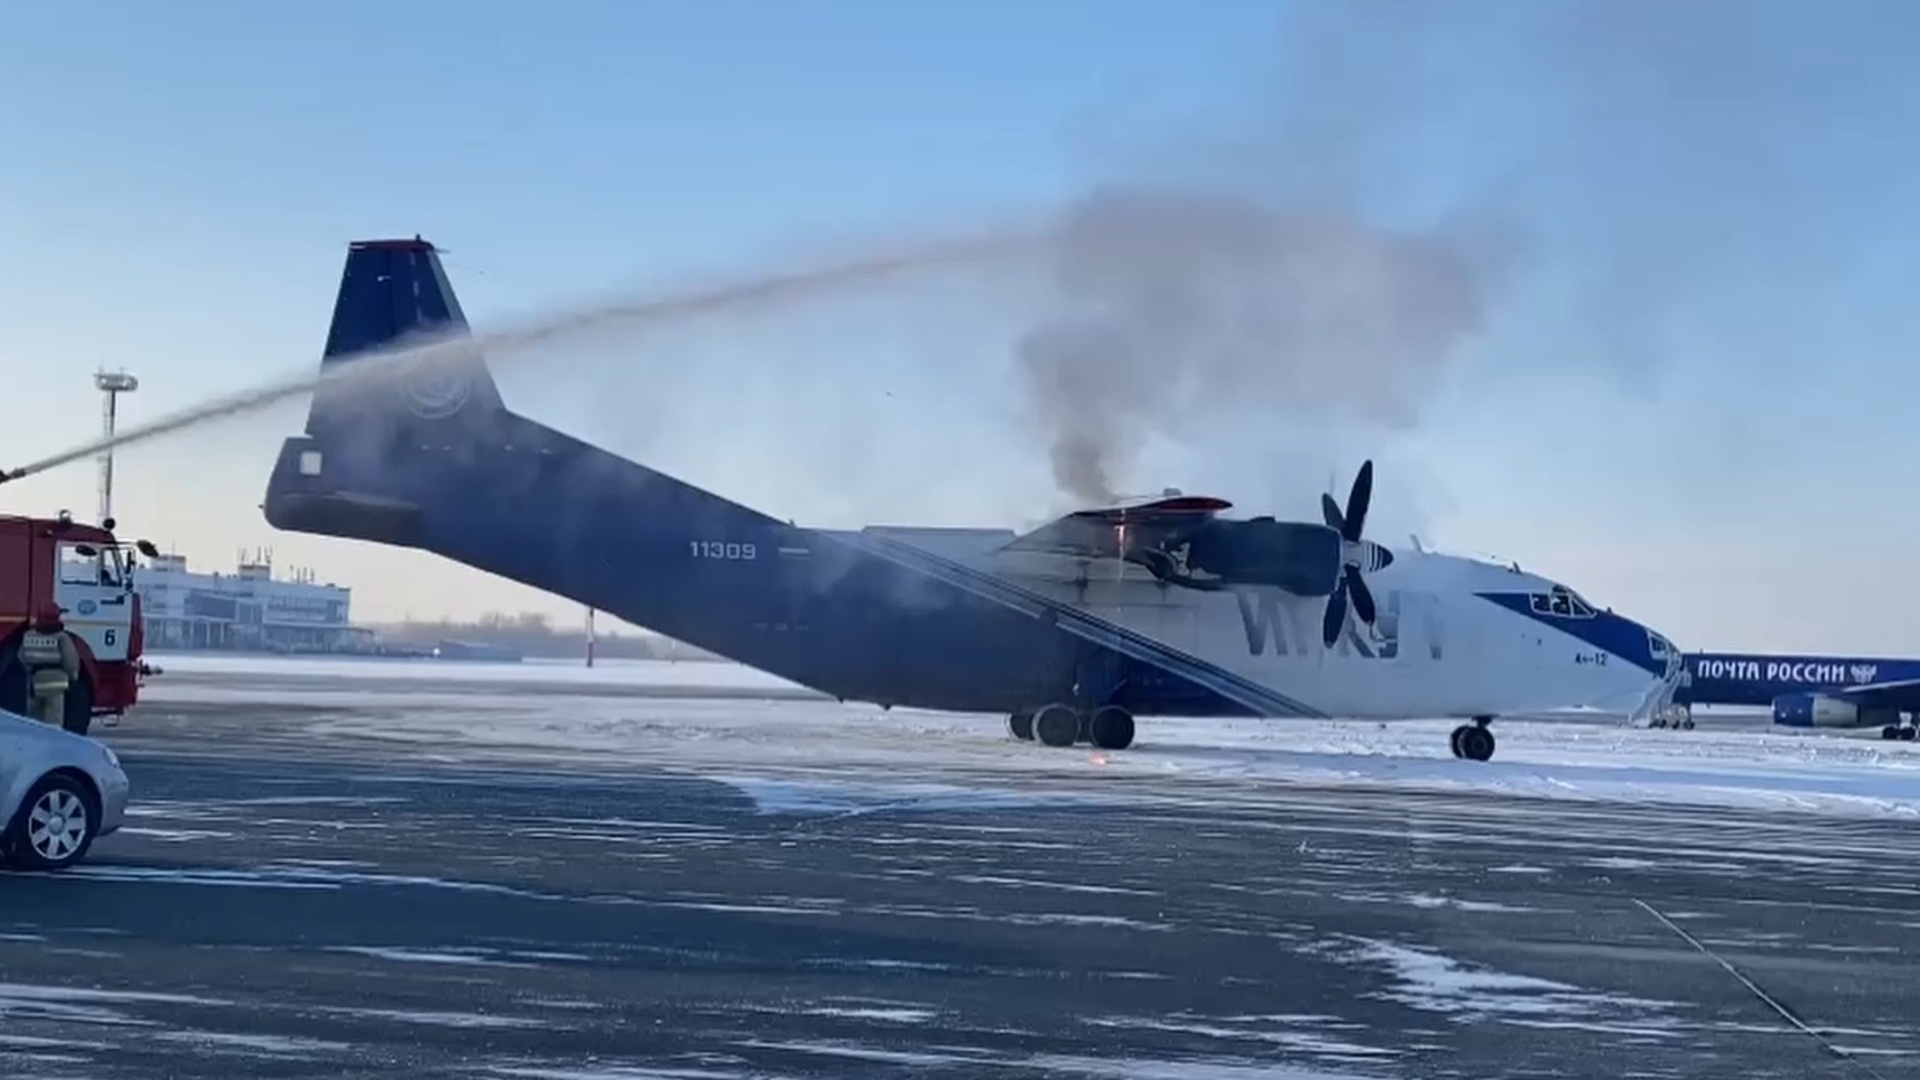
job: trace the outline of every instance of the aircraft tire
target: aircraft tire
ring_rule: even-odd
[[[1029,712],[1017,712],[1010,715],[1008,721],[1009,733],[1014,740],[1021,741],[1034,741],[1034,714]]]
[[[1483,762],[1490,760],[1495,751],[1496,741],[1492,732],[1486,727],[1475,725],[1468,725],[1457,730],[1457,743],[1459,754],[1466,759]]]
[[[1132,744],[1135,733],[1135,724],[1132,715],[1126,710],[1117,706],[1107,705],[1095,711],[1088,724],[1089,741],[1100,750],[1124,750]]]
[[[1464,758],[1461,743],[1462,734],[1467,730],[1467,725],[1461,725],[1452,730],[1449,737],[1450,750],[1453,757],[1458,758]]]
[[[1079,738],[1081,722],[1079,714],[1072,707],[1062,704],[1050,704],[1038,710],[1032,717],[1032,730],[1037,741],[1051,747],[1071,747]]]

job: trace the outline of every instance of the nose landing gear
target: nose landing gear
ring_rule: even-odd
[[[1472,724],[1462,725],[1454,729],[1450,736],[1450,747],[1454,757],[1477,761],[1489,761],[1496,750],[1496,740],[1489,727],[1492,716],[1474,717]]]

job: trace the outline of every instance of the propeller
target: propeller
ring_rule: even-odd
[[[1323,621],[1323,642],[1330,648],[1334,646],[1344,625],[1349,602],[1360,620],[1370,626],[1374,624],[1377,614],[1375,601],[1361,571],[1382,569],[1393,561],[1391,551],[1361,538],[1372,494],[1373,463],[1369,460],[1362,464],[1350,491],[1344,513],[1330,493],[1322,495],[1322,509],[1326,525],[1341,535],[1341,573],[1327,604]]]

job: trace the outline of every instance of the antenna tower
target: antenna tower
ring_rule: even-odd
[[[137,378],[123,369],[111,372],[100,369],[94,374],[94,384],[102,395],[102,438],[110,443],[116,428],[118,395],[137,391],[139,384]],[[99,512],[98,523],[104,525],[112,515],[113,469],[113,448],[109,445],[101,451],[99,462]]]

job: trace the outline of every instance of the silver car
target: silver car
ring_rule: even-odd
[[[124,821],[130,784],[114,751],[94,739],[0,710],[0,861],[29,870],[62,870],[85,858],[95,840],[118,830]]]

